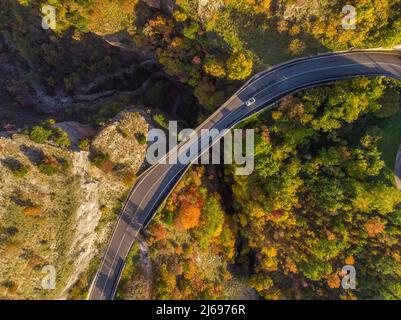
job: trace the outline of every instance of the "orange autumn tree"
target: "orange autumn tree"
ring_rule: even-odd
[[[151,228],[151,233],[156,241],[160,241],[165,239],[166,235],[166,231],[164,227],[160,224],[157,224]]]
[[[151,237],[148,241],[152,265],[155,271],[155,285],[153,289],[153,298],[158,299],[222,299],[226,297],[226,286],[231,279],[231,275],[228,270],[228,266],[235,254],[235,235],[231,229],[231,225],[235,223],[225,215],[219,195],[212,190],[205,188],[206,182],[210,183],[219,177],[214,170],[209,168],[206,174],[206,167],[200,166],[191,168],[178,185],[170,197],[159,215],[155,217],[150,228]]]
[[[369,237],[374,237],[383,232],[385,228],[385,226],[379,217],[376,217],[369,219],[364,225],[366,231]]]
[[[201,214],[201,210],[197,207],[193,205],[186,203],[184,203],[181,207],[178,215],[174,223],[176,227],[180,230],[188,230],[197,226],[198,226],[200,219]]]
[[[29,206],[24,209],[23,212],[25,216],[36,217],[41,216],[43,213],[43,209],[39,206]]]
[[[204,200],[201,194],[199,194],[197,188],[191,187],[187,193],[183,194],[178,197],[179,207],[179,211],[177,216],[174,221],[174,224],[177,229],[183,231],[191,229],[199,225],[200,219],[202,213],[200,208],[202,208]]]

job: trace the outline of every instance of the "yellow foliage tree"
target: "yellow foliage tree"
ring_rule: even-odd
[[[226,72],[224,66],[221,62],[214,58],[208,58],[206,62],[203,67],[203,68],[205,72],[206,73],[214,77],[219,78],[223,78],[226,76]]]
[[[249,53],[245,52],[236,52],[229,58],[227,62],[228,78],[231,80],[242,80],[246,78],[251,74],[253,67],[253,62],[251,58]]]

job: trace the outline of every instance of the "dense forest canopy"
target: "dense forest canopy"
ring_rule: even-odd
[[[256,129],[255,170],[250,176],[238,176],[234,174],[235,166],[225,166],[223,171],[207,167],[194,167],[181,182],[151,225],[147,242],[150,246],[152,263],[156,271],[153,297],[166,299],[255,298],[248,288],[255,288],[258,296],[265,299],[401,299],[401,210],[401,192],[395,188],[393,173],[382,159],[382,152],[377,146],[382,137],[379,127],[399,116],[400,84],[394,81],[360,78],[329,86],[312,89],[287,97],[274,109],[246,121],[240,127]],[[356,290],[345,290],[341,284],[344,274],[341,269],[346,265],[356,267]],[[133,286],[125,276],[118,297],[142,297],[133,294]],[[387,95],[393,95],[392,112],[386,107]],[[138,249],[131,259],[138,259]],[[136,264],[130,268],[141,268]]]
[[[292,57],[331,50],[342,50],[350,48],[391,47],[400,43],[401,9],[400,0],[302,1],[238,0],[234,1],[226,0],[209,1],[179,0],[175,1],[173,12],[148,6],[161,1],[117,0],[112,1],[92,0],[73,1],[69,0],[6,0],[1,7],[2,17],[0,21],[3,31],[23,57],[38,67],[41,76],[51,92],[61,88],[73,92],[81,84],[93,79],[94,75],[106,74],[124,65],[124,61],[116,58],[115,52],[105,51],[100,40],[90,35],[117,35],[123,45],[132,43],[146,51],[154,53],[167,74],[192,87],[200,106],[208,110],[218,107],[238,86],[236,82],[248,78],[251,73],[286,60]],[[40,29],[41,6],[49,4],[56,8],[57,28],[46,32]],[[356,30],[346,30],[341,26],[345,15],[341,10],[346,4],[356,7]],[[162,95],[164,90],[157,88],[157,94]]]
[[[285,98],[272,109],[242,123],[240,127],[256,129],[255,171],[248,177],[235,176],[233,166],[193,167],[179,184],[148,229],[145,242],[153,268],[152,281],[151,291],[141,296],[137,279],[141,274],[142,249],[136,245],[130,254],[117,297],[124,298],[195,299],[240,298],[287,299],[401,299],[401,193],[394,185],[394,160],[401,139],[400,82],[378,79],[359,78],[304,91]],[[6,96],[19,101],[25,88],[22,83],[41,84],[48,97],[74,97],[100,79],[145,65],[146,72],[158,75],[138,96],[108,101],[95,108],[78,111],[81,120],[99,128],[130,103],[146,106],[146,111],[159,110],[153,118],[158,125],[165,126],[167,114],[195,127],[227,99],[252,74],[292,58],[323,52],[356,48],[390,48],[401,43],[401,0],[303,0],[175,0],[172,10],[156,1],[123,0],[2,0],[0,4],[0,54],[15,56],[23,71],[20,81],[6,80]],[[36,143],[53,143],[66,150],[72,146],[65,132],[55,128],[55,123],[43,121],[27,130],[27,136]],[[56,28],[52,30],[41,29],[42,5],[53,5],[56,9]],[[90,276],[83,271],[69,295],[70,299],[83,298],[90,285]],[[341,287],[343,265],[353,265],[356,270],[356,290],[346,290]],[[100,153],[91,158],[92,164],[107,173],[116,171],[108,155]],[[342,27],[345,4],[356,7],[356,28],[347,30]],[[41,165],[42,173],[51,175],[55,163],[46,158]],[[142,84],[146,77],[134,72],[134,76],[120,82]],[[91,141],[87,139],[79,143],[81,150],[91,150]],[[23,167],[16,166],[13,173],[21,177],[27,174]],[[113,79],[110,89],[118,91],[117,80]],[[38,215],[38,209],[33,206],[27,214]],[[125,179],[128,186],[134,179],[132,173]],[[143,134],[138,139],[139,144],[147,144]],[[64,113],[71,115],[76,105]]]
[[[401,194],[394,186],[394,177],[381,158],[381,153],[376,145],[380,137],[359,127],[368,117],[375,118],[375,113],[380,112],[379,98],[387,91],[382,80],[359,79],[338,84],[334,87],[312,89],[302,94],[287,98],[271,114],[246,124],[260,128],[256,145],[256,172],[248,178],[231,175],[228,170],[227,178],[232,187],[238,212],[237,218],[241,226],[240,235],[246,240],[239,259],[251,265],[255,273],[251,278],[259,293],[266,298],[360,298],[400,299],[401,295],[400,224],[399,226]],[[342,266],[354,265],[357,271],[357,289],[352,291],[341,290]]]

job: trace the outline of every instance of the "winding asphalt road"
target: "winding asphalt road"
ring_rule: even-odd
[[[232,127],[249,116],[267,107],[271,106],[285,96],[305,88],[335,81],[341,79],[359,76],[384,76],[401,80],[401,51],[372,51],[368,50],[325,54],[291,61],[265,71],[254,76],[234,95],[201,125],[196,130],[200,138],[202,129],[216,129],[221,130]],[[101,264],[90,290],[89,299],[94,300],[106,300],[113,299],[128,254],[139,232],[146,227],[158,209],[171,192],[187,170],[190,165],[158,163],[149,168],[140,178],[132,189],[120,215]],[[176,152],[180,154],[187,152],[193,143],[199,144],[201,153],[207,151],[210,145],[201,145],[200,140],[189,140],[179,145],[167,154],[167,157]],[[253,97],[257,101],[249,107],[244,103]],[[220,137],[215,137],[215,141]]]

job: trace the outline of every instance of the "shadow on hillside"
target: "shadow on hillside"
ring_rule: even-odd
[[[70,27],[60,32],[54,32],[50,30],[43,30],[42,25],[41,8],[37,2],[32,2],[28,5],[22,6],[17,0],[3,0],[0,6],[0,11],[2,18],[0,22],[1,32],[5,40],[8,49],[15,53],[15,58],[21,61],[27,74],[31,73],[31,78],[42,85],[46,94],[50,96],[72,94],[76,92],[78,88],[92,83],[96,78],[110,75],[121,69],[126,68],[137,62],[135,54],[122,51],[107,44],[102,38],[91,32],[79,32]],[[70,18],[77,26],[81,26],[82,31],[85,29],[83,18],[74,10],[74,15]],[[63,25],[64,21],[58,21],[59,25]]]
[[[36,165],[42,161],[44,157],[45,156],[43,151],[40,149],[32,146],[22,145],[20,147],[20,151],[26,156],[33,165]]]

